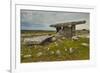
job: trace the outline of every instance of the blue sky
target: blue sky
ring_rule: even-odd
[[[88,21],[87,22],[86,24],[77,25],[76,28],[76,29],[80,30],[81,29],[89,29],[89,13],[85,13],[75,12],[58,12],[54,11],[56,12],[52,11],[44,11],[30,10],[23,10],[22,8],[21,13],[21,30],[55,30],[55,28],[49,26],[52,24],[61,23],[73,21],[84,20]]]

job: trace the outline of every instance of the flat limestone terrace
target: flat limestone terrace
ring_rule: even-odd
[[[51,36],[46,35],[44,36],[40,36],[29,38],[25,38],[24,42],[26,42],[28,44],[35,44],[33,45],[38,44],[42,44],[47,41],[51,41],[49,40],[53,37]]]

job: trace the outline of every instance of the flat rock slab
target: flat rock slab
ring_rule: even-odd
[[[24,41],[25,43],[30,44],[40,44],[47,40],[48,39],[52,37],[53,36],[44,35],[46,36],[40,36],[29,38],[25,38]]]

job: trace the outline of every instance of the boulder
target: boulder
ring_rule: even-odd
[[[72,40],[78,40],[80,38],[78,36],[74,36],[73,35]]]

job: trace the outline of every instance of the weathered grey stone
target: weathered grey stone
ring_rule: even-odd
[[[66,49],[65,47],[65,51],[68,51],[67,47]]]
[[[33,55],[27,54],[29,55],[25,55],[22,57],[27,58],[28,58],[32,56]]]
[[[42,52],[38,52],[37,55],[38,58],[40,56],[44,54]]]
[[[80,39],[76,36],[73,36],[72,39],[73,40],[77,40]]]
[[[52,37],[52,41],[56,41],[56,38],[54,37]]]
[[[74,52],[73,48],[69,48],[69,52],[72,53]]]
[[[48,51],[50,48],[47,48]]]
[[[86,47],[90,45],[86,43],[81,43],[82,46],[86,46]]]
[[[54,42],[56,46],[58,46],[57,42]]]
[[[24,42],[28,44],[42,44],[43,43],[51,40],[52,36],[46,35],[44,36],[40,36],[28,38],[24,38]]]
[[[50,51],[50,54],[54,54],[54,51]]]
[[[56,52],[57,55],[60,55],[61,53],[60,49],[59,51],[58,49]]]

